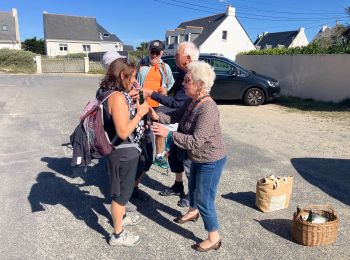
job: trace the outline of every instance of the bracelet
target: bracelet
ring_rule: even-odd
[[[142,118],[142,117],[139,113],[135,114],[140,117],[140,121]]]

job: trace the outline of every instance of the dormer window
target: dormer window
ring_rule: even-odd
[[[6,25],[2,25],[2,31],[8,31],[8,26]]]
[[[222,38],[223,40],[227,40],[227,31],[222,31]]]
[[[105,37],[109,37],[109,34],[108,33],[104,33],[103,36]]]

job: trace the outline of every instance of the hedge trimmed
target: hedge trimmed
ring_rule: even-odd
[[[1,71],[18,73],[18,72],[29,73],[34,73],[36,70],[35,64],[33,59],[36,54],[32,53],[32,52],[20,50],[6,49],[0,49],[0,69]]]
[[[326,48],[321,48],[319,45],[315,44],[308,44],[310,45],[304,47],[282,48],[278,48],[259,50],[254,50],[246,52],[239,53],[238,55],[288,55],[309,54],[350,54],[350,45],[344,46],[342,45],[334,46]]]

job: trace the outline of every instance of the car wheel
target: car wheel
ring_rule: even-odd
[[[244,96],[244,102],[246,105],[253,106],[257,106],[263,104],[265,101],[265,95],[264,91],[258,88],[251,88],[247,90]]]

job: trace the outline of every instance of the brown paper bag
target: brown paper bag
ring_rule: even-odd
[[[265,212],[269,212],[278,210],[283,209],[288,207],[292,190],[293,176],[283,177],[276,177],[272,175],[265,178],[259,179],[256,186],[256,205],[261,211]]]

